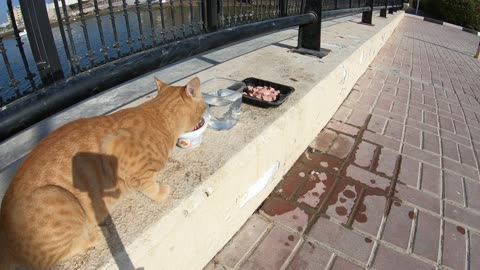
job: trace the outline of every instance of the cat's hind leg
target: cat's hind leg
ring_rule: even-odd
[[[28,197],[17,199],[7,214],[7,219],[3,224],[6,231],[6,236],[10,243],[10,250],[14,250],[14,255],[16,260],[23,265],[37,269],[46,269],[70,256],[93,245],[92,240],[94,240],[88,232],[89,224],[83,208],[76,197],[69,191],[59,186],[53,185],[48,185],[37,189]]]

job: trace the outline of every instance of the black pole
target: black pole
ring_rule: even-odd
[[[316,23],[317,17],[311,13],[301,15],[291,16],[247,24],[173,42],[131,55],[108,63],[79,74],[33,93],[8,105],[6,109],[0,111],[0,142],[5,140],[22,130],[82,100],[151,71],[212,49],[258,35],[268,33],[295,26]]]
[[[219,26],[219,16],[220,8],[222,8],[218,2],[218,0],[207,0],[206,5],[206,19],[207,29],[210,33],[211,32],[218,30]]]
[[[304,13],[311,13],[316,15],[316,19],[313,23],[300,26],[299,31],[298,46],[298,50],[306,49],[307,50],[320,51],[321,47],[321,28],[322,6],[322,1],[312,0],[306,0],[305,6]]]
[[[26,30],[33,56],[43,84],[48,85],[65,77],[61,66],[48,16],[46,6],[41,0],[42,4],[38,4],[37,1],[25,0],[21,0],[19,1]]]
[[[384,1],[385,4],[384,9],[383,7],[380,11],[380,17],[387,18],[387,0]]]
[[[373,0],[367,0],[365,5],[370,7],[370,10],[368,11],[364,11],[362,14],[362,23],[373,25],[372,19],[373,17]]]
[[[288,6],[288,0],[279,0],[280,14],[281,18],[282,17],[288,16],[287,10]],[[242,1],[244,0],[239,0]]]

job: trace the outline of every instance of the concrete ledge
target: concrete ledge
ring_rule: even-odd
[[[106,224],[110,233],[105,242],[61,265],[57,269],[113,269],[122,268],[131,263],[137,268],[152,269],[201,269],[228,241],[273,189],[315,136],[327,123],[405,15],[402,11],[386,19],[376,19],[374,27],[361,24],[359,19],[333,25],[322,32],[322,46],[333,51],[323,59],[292,53],[288,50],[296,45],[297,29],[287,30],[269,36],[279,40],[275,43],[247,53],[240,57],[231,59],[224,53],[214,52],[203,55],[189,64],[181,63],[149,75],[149,79],[154,75],[164,78],[184,69],[199,70],[195,75],[203,81],[213,77],[228,77],[240,80],[252,76],[293,86],[297,91],[278,109],[261,109],[243,104],[241,120],[232,130],[223,132],[207,131],[201,146],[194,150],[175,150],[167,167],[158,179],[175,187],[172,196],[165,204],[157,204],[138,194],[133,194],[124,200],[112,214],[113,223]],[[153,80],[140,86],[149,90],[135,93],[135,101],[125,105],[133,106],[152,98]],[[129,84],[111,92],[101,100],[91,100],[86,102],[104,102],[109,109],[110,100],[129,92],[121,88],[132,88]],[[11,155],[1,168],[6,168],[20,161]],[[177,82],[182,85],[189,80],[190,76]],[[28,153],[28,147],[20,145],[21,151]],[[257,45],[262,38],[249,41]],[[22,142],[29,145],[26,135]],[[246,46],[239,43],[237,50]],[[110,253],[110,249],[115,255],[114,259]],[[87,115],[92,113],[83,111]]]

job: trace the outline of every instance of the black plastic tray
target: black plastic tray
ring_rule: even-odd
[[[295,90],[293,87],[280,84],[252,77],[242,80],[248,86],[256,87],[257,86],[263,86],[272,87],[280,91],[280,93],[276,101],[266,101],[253,97],[247,95],[243,95],[242,100],[245,103],[256,106],[264,108],[273,107],[277,107],[284,103],[285,101]],[[243,90],[246,91],[246,89]]]

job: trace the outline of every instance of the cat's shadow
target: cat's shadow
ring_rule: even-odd
[[[75,155],[72,160],[72,177],[74,187],[83,192],[87,192],[98,224],[102,224],[102,231],[111,254],[120,270],[143,270],[143,268],[135,268],[127,253],[111,216],[108,210],[106,200],[112,198],[117,200],[120,196],[120,191],[117,187],[118,175],[118,161],[116,157],[97,153],[80,152]],[[121,258],[114,255],[121,255]]]

